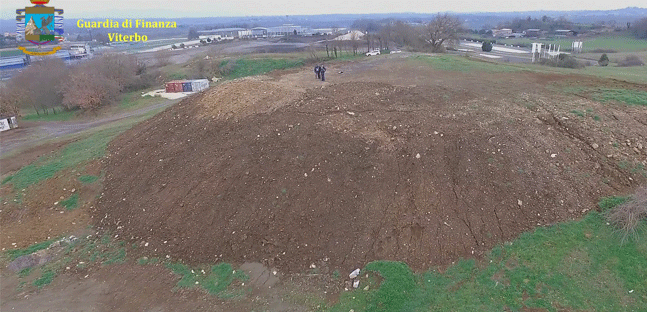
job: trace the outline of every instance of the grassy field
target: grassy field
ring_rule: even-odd
[[[14,50],[8,50],[0,51],[0,57],[4,57],[19,56],[24,55],[24,52],[20,50],[16,49]],[[28,49],[28,51],[35,51],[35,49]]]
[[[235,61],[232,71],[226,75],[227,78],[232,79],[263,74],[276,70],[286,69],[301,66],[305,63],[303,60],[278,59],[268,58],[261,58],[259,59],[239,59]]]
[[[482,61],[465,57],[452,55],[431,56],[421,55],[410,58],[411,61],[421,63],[432,66],[435,69],[448,71],[469,72],[477,71],[478,72],[511,72],[523,70],[524,67],[499,63]]]
[[[591,95],[592,98],[602,103],[609,102],[614,102],[629,105],[647,106],[647,92],[638,90],[622,89],[606,88],[598,87],[600,88],[586,87],[565,87],[560,90],[567,93],[585,95]],[[557,86],[554,86],[558,89],[561,89]]]
[[[61,109],[55,114],[51,112],[47,113],[49,114],[44,114],[41,112],[38,114],[34,112],[26,115],[23,115],[21,119],[25,121],[66,121],[74,118],[81,110],[77,110],[65,111]]]
[[[65,169],[77,167],[89,161],[103,157],[107,146],[110,141],[119,134],[128,129],[137,123],[152,116],[161,110],[158,109],[141,116],[127,119],[94,129],[86,133],[84,137],[67,145],[55,153],[43,156],[33,163],[23,167],[15,173],[5,178],[1,184],[11,183],[14,189],[22,189],[50,178],[54,176]]]
[[[609,225],[601,213],[591,212],[582,220],[541,227],[531,232],[522,234],[517,240],[495,247],[483,261],[462,260],[445,270],[434,269],[421,273],[413,273],[404,263],[379,261],[368,264],[362,274],[377,275],[384,279],[378,286],[374,278],[365,279],[357,290],[343,293],[338,304],[332,307],[330,311],[443,311],[518,311],[524,309],[544,309],[548,311],[574,310],[579,311],[642,311],[647,305],[647,244],[645,233],[647,226],[643,221],[639,236],[621,245],[618,233]],[[607,209],[624,201],[623,197],[601,200],[600,206]],[[368,285],[370,290],[362,289]]]
[[[570,51],[573,41],[583,41],[583,52],[591,52],[599,49],[610,50],[614,50],[618,52],[638,52],[647,50],[647,40],[640,40],[624,32],[589,37],[557,38],[537,39],[539,38],[522,38],[506,39],[496,38],[497,43],[501,44],[529,46],[532,42],[541,42],[547,44],[552,44],[561,45],[561,51]],[[480,36],[476,36],[472,35],[471,38],[480,40],[485,39]]]

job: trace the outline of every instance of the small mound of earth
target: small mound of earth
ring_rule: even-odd
[[[106,165],[105,187],[94,218],[98,226],[147,246],[149,252],[193,263],[212,263],[219,260],[238,262],[260,262],[285,272],[304,272],[311,264],[326,261],[329,266],[349,271],[376,259],[399,260],[419,269],[477,255],[536,226],[576,218],[593,206],[598,198],[630,187],[628,177],[548,113],[537,117],[519,105],[485,99],[480,95],[427,86],[399,87],[383,83],[355,82],[293,92],[267,80],[243,80],[220,86],[178,104],[127,131],[110,144]]]

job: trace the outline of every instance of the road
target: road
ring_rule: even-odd
[[[178,102],[180,100],[173,100],[161,99],[160,102],[140,109],[121,113],[88,121],[62,122],[19,122],[19,127],[16,129],[0,133],[0,157],[8,154],[17,149],[38,145],[47,141],[67,135],[76,133],[130,117],[141,116],[151,111],[158,109],[167,107]]]

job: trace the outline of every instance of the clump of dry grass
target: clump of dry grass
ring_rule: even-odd
[[[624,60],[618,61],[618,66],[621,67],[641,66],[645,65],[644,64],[640,58],[638,56],[634,55],[628,55]]]
[[[606,215],[607,220],[617,228],[621,234],[623,242],[629,237],[634,235],[636,231],[642,222],[647,219],[647,187],[643,187],[638,189],[634,195],[626,202],[610,210]]]

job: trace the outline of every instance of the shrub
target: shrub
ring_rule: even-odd
[[[171,47],[171,49],[177,49],[178,48],[174,43]]]
[[[6,90],[2,92],[2,100],[4,109],[11,111],[14,106],[22,108],[33,108],[37,113],[40,109],[44,114],[49,109],[55,110],[55,108],[61,105],[63,97],[61,87],[67,79],[69,69],[61,59],[48,59],[36,62],[25,68],[11,79],[6,85]]]
[[[603,53],[598,61],[598,64],[601,66],[607,66],[609,63],[609,59],[606,53]]]
[[[643,66],[644,64],[640,58],[638,56],[634,55],[630,55],[625,57],[625,59],[618,62],[618,66],[623,67],[639,66]]]
[[[606,215],[607,220],[619,230],[622,236],[622,240],[625,241],[629,236],[633,235],[642,222],[647,219],[647,187],[639,189],[632,198],[622,204],[617,206],[608,212]]]
[[[550,59],[544,59],[540,60],[540,64],[554,67],[571,68],[576,69],[583,68],[584,64],[578,61],[573,57],[566,54],[560,54],[558,57]]]
[[[483,42],[482,47],[482,51],[487,52],[491,52],[493,47],[493,45],[491,41],[487,40]]]
[[[185,47],[184,43],[180,43],[179,47],[183,49],[185,48]]]

